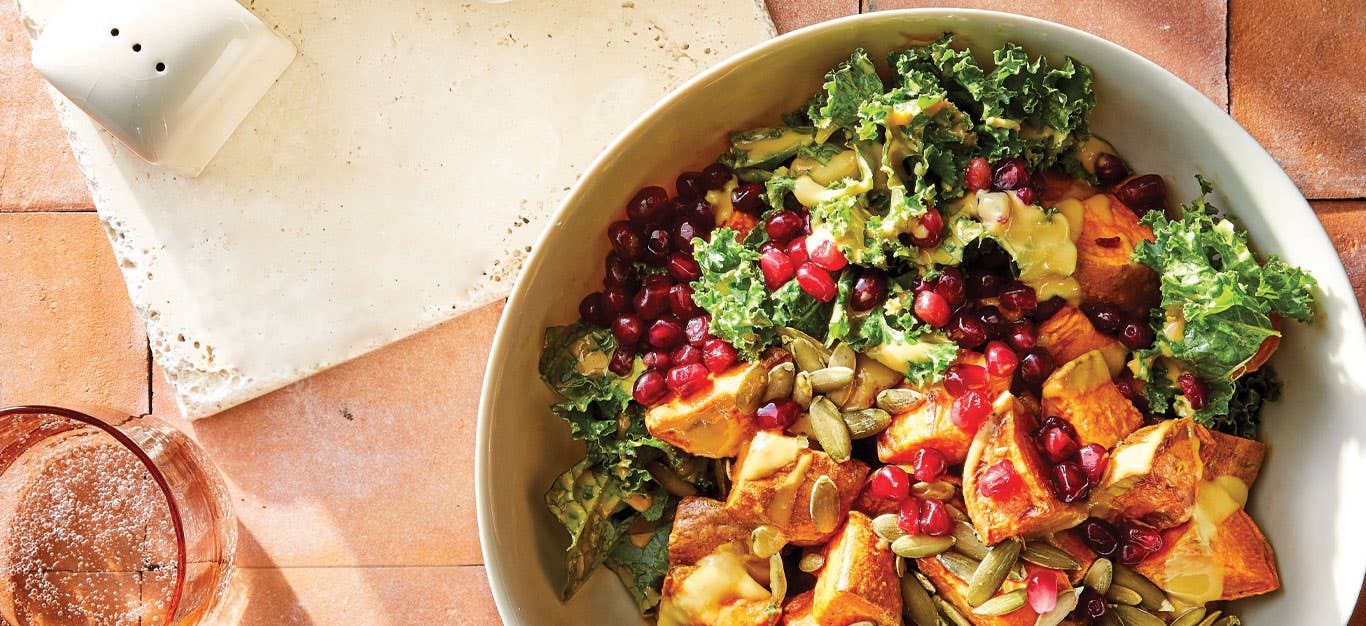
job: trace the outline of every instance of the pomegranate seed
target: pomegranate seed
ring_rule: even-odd
[[[941,296],[951,308],[957,307],[965,302],[967,290],[963,273],[957,268],[944,268],[937,277],[934,283],[933,290]]]
[[[726,341],[719,339],[712,339],[707,341],[702,350],[702,360],[708,370],[717,373],[722,373],[737,361],[738,357],[736,349]]]
[[[808,249],[810,262],[827,271],[836,272],[847,266],[848,262],[843,252],[836,243],[830,240],[821,240],[815,244],[814,248]]]
[[[921,534],[919,521],[921,512],[921,503],[917,498],[909,497],[901,501],[898,512],[898,527],[909,535],[917,535]]]
[[[934,482],[944,475],[948,465],[946,457],[938,450],[933,448],[923,448],[916,451],[912,459],[912,464],[916,480],[924,482]]]
[[[603,303],[604,313],[608,316],[614,316],[632,311],[632,303],[633,295],[630,291],[622,287],[614,287],[605,290],[603,293]]]
[[[916,316],[933,328],[941,328],[950,320],[950,307],[942,296],[934,291],[927,290],[917,294],[914,301],[914,311]]]
[[[655,406],[665,399],[670,392],[665,375],[658,370],[648,370],[639,376],[634,384],[632,394],[634,399],[641,404],[647,406]]]
[[[973,298],[980,299],[994,298],[998,296],[1005,282],[1003,278],[997,274],[983,273],[975,273],[968,278],[968,291]]]
[[[619,376],[626,376],[630,374],[634,368],[635,350],[628,346],[618,346],[613,353],[608,366],[610,371]]]
[[[662,349],[670,349],[683,344],[685,340],[683,325],[672,319],[658,319],[650,325],[646,337],[649,345]]]
[[[1073,438],[1077,438],[1077,434],[1074,428],[1070,423],[1058,416],[1049,416],[1043,422],[1038,430],[1041,431],[1048,428],[1056,428],[1060,429]]]
[[[1098,443],[1091,443],[1081,448],[1078,452],[1079,463],[1088,480],[1097,485],[1103,476],[1108,459],[1108,451]]]
[[[784,429],[792,425],[798,418],[802,408],[793,400],[779,398],[759,408],[756,414],[761,429]]]
[[[950,417],[952,422],[960,429],[972,433],[976,431],[991,413],[991,406],[980,391],[969,390],[955,399],[951,407]]]
[[[790,210],[782,210],[770,216],[765,223],[765,231],[771,239],[777,242],[785,243],[801,235],[804,229],[804,219],[795,212]]]
[[[953,520],[943,502],[936,500],[927,500],[922,503],[919,519],[919,526],[922,533],[932,536],[945,536],[952,532],[954,525]]]
[[[1128,566],[1134,566],[1141,562],[1153,553],[1139,544],[1126,542],[1121,545],[1118,552],[1118,561],[1122,564]]]
[[[987,366],[987,370],[992,376],[1001,377],[1009,377],[1013,375],[1018,365],[1018,356],[1007,344],[1001,341],[991,341],[986,345],[985,355]]]
[[[1113,556],[1119,545],[1118,533],[1115,528],[1105,521],[1095,518],[1091,518],[1080,524],[1080,534],[1083,541],[1091,550],[1102,556],[1108,557]]]
[[[869,488],[872,495],[876,497],[894,500],[899,502],[909,497],[910,482],[908,474],[901,468],[895,465],[886,465],[877,470],[872,476]]]
[[[702,181],[706,189],[711,190],[722,189],[730,179],[732,175],[731,169],[727,166],[721,163],[712,163],[704,168],[702,172]]]
[[[1155,529],[1140,524],[1129,519],[1122,526],[1122,533],[1125,542],[1135,544],[1151,553],[1161,550],[1164,544],[1161,534]]]
[[[682,319],[686,319],[701,313],[702,309],[695,304],[693,298],[694,290],[687,284],[679,283],[670,287],[669,294],[669,308],[673,314]]]
[[[643,319],[648,320],[658,319],[667,310],[669,290],[671,286],[667,277],[660,275],[652,275],[646,279],[645,283],[636,295],[633,303],[635,312]]]
[[[605,272],[603,281],[604,287],[632,287],[635,282],[635,273],[632,262],[613,250],[605,259]]]
[[[771,291],[776,291],[793,278],[796,272],[789,257],[780,249],[774,247],[763,252],[760,258],[760,267],[764,276],[766,287]]]
[[[1010,345],[1017,350],[1024,351],[1030,350],[1036,347],[1037,341],[1034,324],[1027,320],[1021,319],[1012,323],[1007,339]]]
[[[677,195],[680,199],[689,200],[695,200],[702,197],[706,192],[701,172],[684,172],[677,177],[676,182],[676,189]]]
[[[944,385],[947,391],[954,397],[958,397],[970,390],[980,391],[986,389],[988,382],[987,370],[980,366],[964,364],[958,364],[950,367],[945,376]]]
[[[659,350],[653,350],[645,353],[642,357],[642,361],[646,368],[652,370],[667,371],[672,362],[668,352]]]
[[[1141,382],[1136,380],[1131,372],[1126,368],[1121,374],[1120,378],[1114,381],[1115,386],[1123,396],[1131,402],[1142,411],[1147,411],[1147,402],[1141,387]]]
[[[738,210],[748,213],[755,214],[760,213],[766,205],[763,198],[765,191],[764,185],[759,183],[747,183],[738,186],[732,192],[731,198],[733,207]]]
[[[1053,570],[1038,571],[1029,577],[1026,585],[1028,604],[1036,614],[1045,614],[1055,609],[1057,603],[1058,589],[1057,573]]]
[[[1161,211],[1165,209],[1166,195],[1165,181],[1159,175],[1149,174],[1130,179],[1114,189],[1113,194],[1124,205],[1140,216],[1150,211],[1156,210]]]
[[[979,157],[971,159],[965,168],[964,179],[964,185],[969,192],[974,192],[984,190],[990,187],[992,180],[992,172],[989,162],[984,158]]]
[[[1046,320],[1052,317],[1068,303],[1064,299],[1058,296],[1054,296],[1043,302],[1039,303],[1034,315],[1035,319],[1040,320]]]
[[[644,331],[641,319],[635,315],[625,314],[616,318],[612,324],[611,330],[619,345],[624,346],[634,346],[639,342]]]
[[[976,311],[976,318],[981,324],[983,329],[987,335],[988,339],[995,339],[1004,337],[1007,333],[1009,329],[1009,324],[999,308],[993,305],[980,306]]]
[[[806,247],[806,237],[797,237],[788,244],[785,250],[787,254],[794,266],[799,266],[809,260],[809,256]]]
[[[702,363],[702,349],[688,344],[685,344],[674,349],[669,356],[671,366],[676,367],[698,363]]]
[[[1129,175],[1130,171],[1128,167],[1120,157],[1112,154],[1102,153],[1097,158],[1094,164],[1094,172],[1099,182],[1103,185],[1109,186],[1119,182]]]
[[[784,248],[776,242],[770,240],[760,244],[758,249],[761,255],[773,251],[784,251]]]
[[[694,239],[707,239],[710,235],[713,226],[711,218],[693,217],[688,217],[676,221],[672,226],[672,248],[690,254],[694,251]]]
[[[949,322],[947,333],[948,337],[964,348],[973,349],[985,343],[988,339],[987,333],[980,321],[969,316],[967,311],[960,310]]]
[[[913,292],[917,294],[924,291],[933,291],[935,286],[937,285],[937,275],[934,277],[916,276],[913,281],[912,286]]]
[[[640,259],[644,250],[644,243],[642,235],[626,221],[618,221],[611,224],[608,228],[608,237],[614,251],[626,259],[632,261]]]
[[[1113,336],[1118,333],[1126,321],[1122,312],[1112,304],[1106,303],[1099,303],[1094,305],[1086,307],[1084,311],[1097,330],[1107,335]]]
[[[1070,457],[1078,451],[1080,447],[1075,437],[1071,435],[1061,428],[1054,426],[1043,429],[1038,438],[1038,445],[1052,463],[1057,463]]]
[[[797,269],[796,279],[801,289],[814,298],[822,302],[831,302],[837,294],[837,286],[830,274],[823,269],[810,262],[805,262]]]
[[[1051,478],[1054,494],[1061,502],[1070,503],[1084,499],[1090,492],[1091,484],[1079,465],[1070,461],[1065,461],[1053,466],[1051,474]]]
[[[605,326],[604,322],[606,318],[603,302],[603,294],[600,292],[593,292],[584,297],[580,302],[578,308],[580,317],[584,322],[598,326]]]
[[[1145,323],[1135,322],[1129,322],[1123,326],[1119,334],[1120,341],[1130,350],[1139,350],[1151,346],[1154,340],[1154,334],[1150,327]]]
[[[689,344],[696,347],[701,347],[709,339],[713,337],[709,331],[710,317],[705,315],[690,318],[685,325],[685,331]]]
[[[1002,291],[1000,297],[1001,305],[1007,309],[1027,315],[1036,311],[1038,305],[1036,293],[1033,288],[1019,281],[1011,281]]]
[[[918,226],[912,230],[911,243],[919,248],[932,248],[938,246],[942,240],[944,224],[943,217],[937,209],[929,208],[918,220]],[[916,235],[923,230],[924,235]]]
[[[1196,377],[1193,373],[1188,372],[1180,375],[1177,381],[1182,391],[1182,394],[1186,399],[1194,410],[1198,411],[1203,409],[1207,406],[1208,398],[1208,389],[1205,384]]]
[[[1105,599],[1096,591],[1088,587],[1083,587],[1078,603],[1081,613],[1093,621],[1105,616],[1108,610]]]
[[[983,495],[993,497],[1012,493],[1021,487],[1019,476],[1010,460],[1002,460],[987,468],[979,479],[978,488]]]
[[[672,251],[671,234],[667,229],[658,228],[650,231],[645,240],[644,251],[641,256],[641,260],[649,265],[658,267],[663,265]]]
[[[669,258],[666,264],[666,268],[670,277],[679,282],[690,282],[695,281],[701,278],[702,273],[698,262],[689,255],[682,252],[674,252]]]
[[[667,375],[668,386],[682,397],[686,398],[707,388],[711,383],[707,368],[699,363],[683,365],[677,365],[670,370]]]
[[[860,271],[850,294],[850,308],[856,312],[864,312],[872,310],[884,302],[887,296],[888,290],[886,274],[880,270],[870,268]]]
[[[1017,189],[1013,192],[1018,199],[1022,204],[1029,205],[1033,204],[1035,193],[1033,188],[1029,187],[1024,187]]]
[[[1112,237],[1101,237],[1094,240],[1099,247],[1110,249],[1118,248],[1121,243],[1121,238],[1117,236]]]
[[[1024,354],[1019,361],[1018,373],[1022,381],[1028,385],[1036,387],[1041,385],[1055,369],[1055,362],[1049,353],[1037,348]]]
[[[1026,186],[1030,178],[1030,174],[1024,161],[1017,158],[1007,158],[998,163],[995,169],[992,183],[993,189],[1004,191],[1014,190]]]
[[[650,186],[640,189],[637,193],[627,204],[626,211],[630,221],[638,226],[642,226],[659,223],[661,209],[668,203],[668,193],[662,187]]]

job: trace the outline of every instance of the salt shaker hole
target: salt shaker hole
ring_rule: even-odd
[[[166,68],[165,62],[158,62],[155,66],[156,72],[164,72]]]
[[[114,37],[118,36],[120,32],[118,28],[115,27],[110,30],[110,35]]]
[[[139,52],[143,49],[140,43],[136,43],[132,45],[132,50],[135,52]]]

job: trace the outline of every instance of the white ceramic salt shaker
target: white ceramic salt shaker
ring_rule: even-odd
[[[33,46],[33,65],[58,90],[144,160],[196,177],[294,58],[295,47],[234,0],[67,0],[47,21]]]

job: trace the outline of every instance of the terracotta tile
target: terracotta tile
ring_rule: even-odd
[[[488,351],[502,305],[497,303],[219,415],[190,423],[180,420],[161,372],[154,373],[154,403],[157,414],[171,416],[203,445],[228,480],[242,527],[255,536],[255,544],[243,542],[238,562],[248,566],[459,565],[480,563],[473,486],[473,459],[478,400]]]
[[[0,214],[0,293],[4,294],[3,321],[0,325],[0,403],[96,404],[137,413],[147,411],[147,345],[142,323],[135,313],[103,229],[95,213],[45,213],[41,214]]]
[[[54,109],[43,80],[32,67],[29,60],[30,42],[21,25],[14,2],[0,3],[0,60],[0,211],[45,210],[75,210],[91,208],[91,202],[84,178],[77,168],[64,132],[56,120]]]
[[[777,29],[780,34],[827,20],[858,13],[860,9],[859,0],[766,0],[766,4]]]
[[[1227,84],[1225,78],[1226,6],[1224,0],[1094,0],[1080,4],[1069,0],[968,0],[864,0],[869,10],[942,6],[988,9],[1016,13],[1053,21],[1089,32],[1119,44],[1157,63],[1193,85],[1220,106],[1227,106]]]
[[[1233,0],[1230,4],[1230,57],[1231,109],[1234,117],[1276,157],[1308,198],[1345,198],[1366,196],[1366,170],[1361,166],[1366,153],[1366,127],[1359,118],[1366,105],[1366,74],[1360,67],[1362,53],[1366,48],[1366,11],[1359,0],[1311,0],[1294,4],[1289,16],[1286,3],[1269,0]]]
[[[1366,201],[1317,201],[1312,204],[1321,222],[1333,241],[1354,288],[1359,306],[1366,310]]]
[[[244,626],[286,626],[352,624],[375,626],[422,624],[496,625],[500,622],[482,566],[453,567],[339,568],[250,568],[237,570],[229,586],[228,599],[218,617],[209,622]]]

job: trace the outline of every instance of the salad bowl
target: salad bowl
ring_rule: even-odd
[[[564,201],[526,263],[497,331],[481,400],[475,477],[481,542],[491,587],[502,617],[508,624],[639,623],[638,606],[607,570],[598,571],[568,602],[561,602],[566,540],[563,527],[545,510],[545,492],[557,475],[583,458],[583,448],[547,408],[556,398],[537,376],[543,329],[574,321],[580,295],[595,289],[609,242],[603,234],[638,188],[648,185],[670,186],[679,171],[700,169],[726,148],[727,133],[768,123],[801,104],[820,85],[823,74],[861,47],[876,59],[895,49],[935,40],[945,31],[977,50],[990,50],[1010,41],[1055,60],[1071,57],[1093,69],[1097,101],[1090,129],[1119,148],[1137,171],[1162,173],[1175,200],[1198,197],[1197,174],[1217,189],[1210,201],[1233,212],[1257,249],[1308,271],[1317,279],[1315,323],[1290,325],[1272,362],[1286,385],[1281,399],[1264,407],[1260,439],[1268,445],[1265,467],[1246,507],[1276,549],[1281,591],[1236,603],[1237,612],[1250,624],[1326,624],[1347,622],[1366,572],[1366,504],[1356,483],[1366,472],[1366,330],[1345,271],[1311,208],[1276,162],[1236,123],[1198,91],[1156,65],[1116,45],[1077,30],[1026,17],[985,11],[927,9],[866,14],[820,24],[777,38],[722,63],[683,85],[630,126],[587,170]]]

